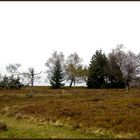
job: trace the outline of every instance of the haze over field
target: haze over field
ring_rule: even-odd
[[[7,74],[5,67],[6,65],[14,63],[19,63],[22,65],[21,70],[25,70],[32,65],[38,71],[43,70],[41,81],[40,83],[35,83],[38,85],[46,85],[45,79],[47,75],[43,72],[46,70],[45,63],[52,54],[54,50],[64,52],[65,58],[72,53],[77,52],[79,56],[83,58],[84,62],[82,63],[88,65],[90,61],[93,54],[98,49],[102,49],[106,54],[110,52],[112,48],[114,48],[120,43],[124,44],[125,50],[131,50],[136,54],[140,52],[140,43],[139,39],[140,33],[140,17],[139,19],[140,11],[140,2],[0,2],[0,45],[1,49],[0,62],[0,74]]]

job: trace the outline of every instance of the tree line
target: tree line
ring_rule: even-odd
[[[96,50],[96,52],[94,53],[88,66],[82,64],[83,60],[76,52],[69,55],[65,61],[65,58],[63,52],[59,52],[55,51],[53,52],[51,57],[46,61],[45,65],[47,69],[45,73],[47,73],[47,79],[49,82],[52,88],[58,89],[64,87],[66,81],[69,82],[69,87],[73,86],[77,83],[86,83],[88,89],[89,88],[121,88],[125,88],[129,89],[131,81],[138,80],[140,81],[140,53],[136,54],[131,51],[124,52],[124,48],[122,44],[119,44],[115,49],[111,49],[113,50],[107,55],[100,50]],[[5,75],[6,76],[1,76],[0,87],[0,88],[4,88],[8,89],[13,88],[21,88],[25,86],[30,86],[31,84],[31,89],[34,85],[34,82],[40,79],[40,75],[42,71],[38,72],[35,72],[35,69],[30,67],[26,70],[28,71],[18,71],[22,64],[16,63],[18,64],[9,64],[6,68],[7,72],[11,75],[9,77]]]

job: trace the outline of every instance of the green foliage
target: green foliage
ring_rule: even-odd
[[[125,82],[125,84],[127,88],[128,89],[129,89],[131,82],[137,78],[138,76],[139,78],[140,70],[139,72],[140,66],[139,55],[137,55],[131,51],[130,51],[125,52],[123,49],[123,44],[118,44],[116,48],[112,50],[112,55],[113,53],[115,57],[120,68],[123,75],[123,78]]]
[[[8,89],[9,85],[8,87],[9,83],[9,80],[7,76],[5,75],[0,83],[0,87],[3,88],[4,88]]]
[[[82,66],[81,61],[82,63],[82,58],[79,57],[77,53],[72,53],[74,54],[69,55],[66,62],[65,68],[67,77],[67,81],[70,81],[70,88],[74,82],[74,84],[77,82],[79,82],[79,80],[81,77],[80,73],[82,72]]]
[[[107,58],[105,54],[103,54],[101,50],[97,50],[95,54],[93,56],[90,62],[89,67],[89,73],[87,83],[87,87],[90,88],[99,88],[106,87],[107,70],[108,64]]]
[[[125,84],[122,72],[119,65],[118,64],[116,57],[113,53],[110,53],[107,58],[105,54],[103,54],[101,50],[97,50],[95,54],[93,56],[90,63],[89,68],[89,73],[87,82],[87,86],[90,88],[125,88]]]
[[[56,60],[53,71],[52,72],[52,76],[50,80],[50,83],[52,87],[53,88],[57,89],[62,87],[63,86],[65,85],[62,83],[64,77],[63,70],[62,69],[60,60],[58,60],[60,59]]]
[[[111,88],[125,88],[125,82],[124,81],[122,72],[117,62],[116,57],[112,54],[114,53],[110,53],[108,57],[109,61],[109,68],[108,72],[109,82],[108,86]]]
[[[85,66],[80,66],[82,67],[78,67],[77,70],[77,80],[79,83],[83,82],[87,82],[88,72],[88,68]]]
[[[5,75],[0,83],[0,88],[11,89],[18,89],[24,86],[20,81],[20,77],[14,78],[14,76],[13,75],[8,77]]]
[[[58,54],[55,50],[54,53],[53,53],[51,58],[49,58],[45,65],[48,67],[47,74],[48,74],[48,78],[52,88],[57,89],[58,89],[64,86],[64,83],[62,83],[64,80],[65,75],[64,68],[64,56],[62,52],[61,52]]]

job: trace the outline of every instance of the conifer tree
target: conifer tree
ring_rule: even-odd
[[[50,83],[52,87],[53,88],[58,89],[56,88],[60,88],[64,85],[62,84],[63,78],[63,72],[61,67],[61,63],[59,59],[58,59],[55,64],[54,66],[54,70],[52,74],[52,76],[50,80]]]
[[[124,81],[122,72],[117,62],[115,55],[112,53],[111,52],[108,56],[109,66],[108,74],[109,80],[109,85],[107,85],[111,88],[125,88],[125,82]]]
[[[95,54],[93,55],[89,65],[89,71],[87,83],[87,87],[90,88],[101,88],[106,86],[107,80],[107,71],[108,63],[106,55],[103,52],[102,54],[102,50],[97,50]]]
[[[52,55],[51,59],[50,57],[49,59],[46,63],[45,65],[48,66],[49,69],[47,70],[49,82],[50,82],[52,88],[58,89],[64,86],[64,83],[62,83],[64,80],[65,73],[64,72],[64,56],[62,52],[59,54],[55,51]]]

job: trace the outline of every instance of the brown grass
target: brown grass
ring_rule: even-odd
[[[36,121],[50,121],[57,124],[57,123],[69,126],[73,129],[79,129],[85,133],[91,133],[94,128],[99,128],[107,130],[112,131],[117,134],[121,133],[123,134],[128,133],[137,134],[138,137],[140,137],[140,95],[140,89],[131,89],[128,93],[121,89],[103,89],[99,90],[82,88],[69,88],[54,90],[56,89],[51,89],[47,87],[34,87],[34,94],[33,98],[26,98],[26,93],[30,92],[30,88],[26,88],[21,90],[0,90],[0,113],[5,114],[9,116],[15,116],[19,113],[25,117],[32,117],[36,119]]]

